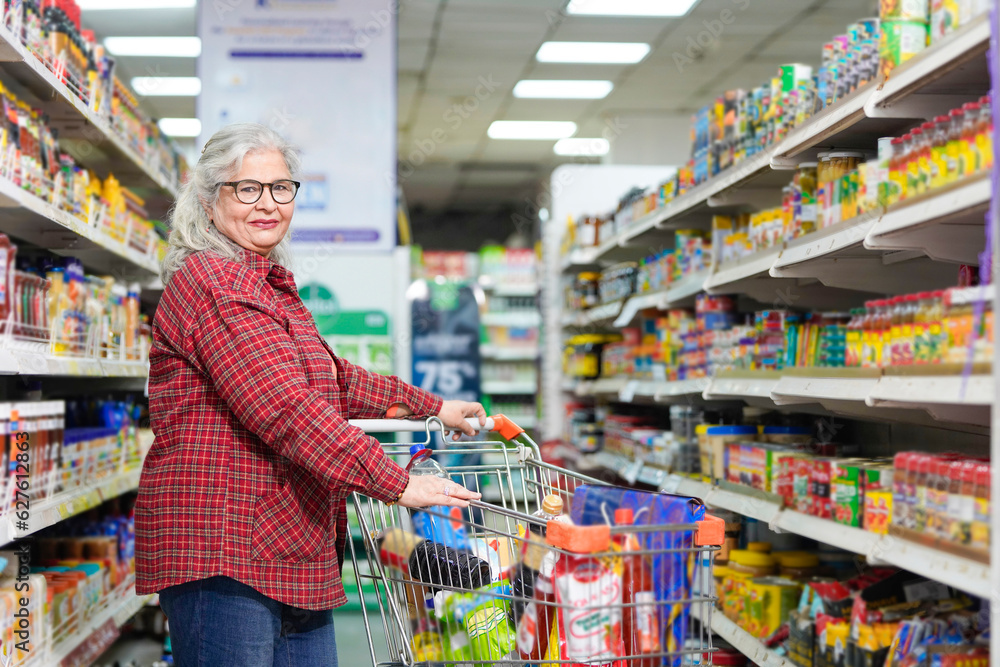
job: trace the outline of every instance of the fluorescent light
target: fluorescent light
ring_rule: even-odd
[[[201,38],[190,36],[177,36],[175,37],[109,37],[104,40],[105,46],[111,55],[120,56],[166,57],[197,57],[201,55]]]
[[[561,139],[572,136],[576,130],[575,122],[549,121],[494,121],[488,129],[488,137],[495,139],[538,140],[550,140]]]
[[[650,45],[643,43],[587,42],[544,42],[536,55],[537,60],[541,62],[576,63],[621,64],[632,64],[640,62],[650,51]]]
[[[158,124],[162,132],[167,135],[173,137],[198,137],[201,133],[201,121],[196,118],[162,118]]]
[[[522,80],[516,84],[513,90],[514,96],[518,98],[578,99],[603,99],[611,92],[614,86],[611,81],[601,80]]]
[[[187,97],[199,95],[202,89],[201,80],[197,77],[134,77],[131,81],[132,89],[140,96],[170,96]]]
[[[133,0],[77,0],[77,4],[81,10],[87,11],[100,10],[124,10],[147,9],[159,9],[192,8],[196,6],[196,0],[144,0],[140,3]]]
[[[599,138],[566,138],[558,141],[554,147],[554,154],[562,156],[591,156],[593,157],[606,155],[610,149],[610,144],[607,139]]]
[[[699,0],[571,0],[567,9],[568,14],[599,16],[638,16],[671,17],[684,16]]]

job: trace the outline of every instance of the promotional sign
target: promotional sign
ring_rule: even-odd
[[[335,250],[372,250],[389,252],[395,243],[396,180],[395,13],[387,10],[385,0],[219,0],[199,3],[199,28],[203,51],[197,66],[204,86],[198,100],[198,116],[202,123],[201,146],[219,128],[234,122],[259,122],[282,134],[301,150],[303,165],[292,231],[293,243],[325,246]]]
[[[444,398],[453,400],[478,401],[480,394],[480,366],[479,343],[480,338],[479,307],[472,288],[454,284],[421,281],[426,288],[415,291],[420,295],[412,300],[413,358],[413,384]]]
[[[394,312],[396,295],[394,275],[400,268],[395,266],[391,255],[376,253],[357,255],[338,255],[331,260],[320,253],[305,250],[295,258],[293,273],[300,296],[313,317],[319,332],[338,356],[377,373],[391,374],[395,372],[394,322],[390,314]]]

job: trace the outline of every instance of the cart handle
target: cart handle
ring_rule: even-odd
[[[349,424],[368,433],[395,433],[439,431],[445,430],[438,418],[431,418],[427,420],[379,419],[361,420],[350,420]],[[487,431],[499,433],[502,437],[509,441],[524,433],[523,429],[518,426],[510,419],[502,415],[487,417],[485,426],[480,427],[478,418],[470,418],[466,420],[471,427],[480,432]]]

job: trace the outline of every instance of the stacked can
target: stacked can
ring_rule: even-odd
[[[880,0],[881,35],[879,49],[880,61],[880,72],[884,77],[889,75],[894,68],[904,63],[918,53],[925,49],[929,42],[930,4],[928,0]]]

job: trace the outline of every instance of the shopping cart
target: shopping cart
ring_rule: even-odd
[[[712,557],[722,540],[722,521],[711,517],[677,523],[669,512],[681,507],[684,516],[705,516],[701,501],[624,489],[542,462],[538,446],[512,421],[499,415],[488,420],[484,430],[499,434],[501,441],[452,441],[432,453],[436,460],[459,460],[463,465],[447,467],[452,479],[482,494],[482,501],[473,501],[467,511],[439,508],[408,510],[356,494],[353,498],[365,550],[349,543],[373,665],[567,664],[653,667],[711,663]],[[440,421],[359,420],[351,423],[370,433],[424,432],[423,446],[431,443],[432,433],[444,431]],[[577,525],[543,520],[531,515],[549,494],[559,497]],[[423,540],[412,533],[415,518],[442,526],[462,544],[450,544],[444,537]],[[409,444],[383,444],[388,455],[409,455]],[[614,511],[630,503],[633,514]],[[478,420],[468,420],[478,430]]]

